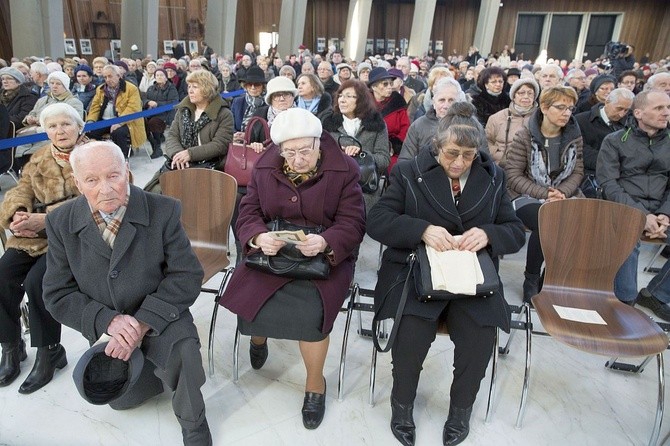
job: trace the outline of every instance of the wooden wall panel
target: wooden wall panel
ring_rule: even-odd
[[[316,47],[316,41],[317,37],[334,38],[344,38],[346,33],[347,17],[349,4],[349,0],[308,0],[307,7],[305,28],[303,42],[307,47],[314,51]]]
[[[258,44],[260,32],[270,32],[274,31],[279,32],[279,25],[281,13],[281,0],[250,0],[238,1],[237,12],[236,30],[234,47],[236,52],[243,52],[245,43],[250,42]],[[272,24],[276,24],[276,28],[273,29]]]
[[[668,22],[663,25],[667,13],[667,2],[655,0],[591,0],[587,1],[575,0],[545,0],[541,1],[523,0],[504,0],[504,5],[499,12],[493,44],[493,50],[498,51],[506,44],[513,45],[516,26],[516,19],[519,12],[601,12],[624,13],[620,41],[634,45],[636,49],[635,53],[638,58],[648,51],[653,59],[658,59],[670,53]]]
[[[458,54],[465,54],[473,42],[476,29],[479,11],[479,2],[475,2],[466,0],[448,0],[445,2],[437,2],[431,37],[431,41],[442,40],[444,43],[443,55],[448,55],[455,51]]]

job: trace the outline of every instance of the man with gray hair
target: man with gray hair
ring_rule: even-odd
[[[317,75],[320,81],[323,83],[325,91],[330,95],[333,100],[333,104],[337,99],[335,96],[339,86],[333,78],[333,71],[332,66],[328,61],[323,61],[318,64],[317,70]]]
[[[47,231],[49,242],[46,273],[44,277],[44,298],[46,307],[56,320],[80,332],[92,344],[106,334],[111,337],[103,351],[108,357],[128,361],[138,348],[146,358],[139,379],[123,396],[108,403],[115,410],[130,409],[163,392],[163,385],[173,389],[172,407],[181,426],[184,445],[211,445],[212,441],[205,415],[205,403],[200,389],[205,381],[198,334],[189,309],[199,295],[203,272],[180,222],[181,207],[178,201],[165,196],[149,193],[130,184],[128,167],[120,148],[112,142],[93,141],[77,148],[69,155],[76,185],[82,195],[47,214]]]
[[[578,96],[578,103],[585,101],[587,101],[591,94],[591,93],[587,86],[586,80],[586,76],[583,70],[578,68],[574,68],[569,71],[565,77],[565,84],[573,88],[576,92]]]
[[[47,66],[42,62],[33,62],[30,66],[30,76],[33,83],[30,87],[31,91],[41,97],[45,96],[50,90],[47,80],[49,73]]]
[[[420,80],[416,78],[410,76],[411,67],[411,63],[408,57],[404,56],[397,59],[395,67],[401,71],[403,75],[404,86],[413,90],[414,90],[417,95],[426,89],[426,85]]]
[[[670,72],[661,72],[650,76],[645,85],[644,91],[648,91],[655,90],[663,91],[670,96]]]
[[[537,76],[537,80],[541,90],[551,87],[560,85],[562,81],[563,77],[563,71],[558,65],[554,64],[547,64],[538,72]]]
[[[623,128],[634,99],[634,95],[630,90],[623,88],[617,88],[610,93],[605,104],[599,103],[595,105],[589,110],[575,115],[583,138],[583,148],[584,178],[581,189],[588,198],[597,198],[597,185],[595,181],[596,167],[599,151],[603,140],[607,135]]]

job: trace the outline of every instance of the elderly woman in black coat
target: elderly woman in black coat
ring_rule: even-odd
[[[477,150],[485,144],[485,133],[476,123],[474,106],[466,103],[455,103],[447,114],[453,116],[448,127],[440,124],[434,142],[434,151],[420,151],[416,158],[400,162],[391,172],[390,187],[369,213],[367,225],[369,236],[388,246],[384,254],[375,293],[375,307],[382,319],[395,317],[408,267],[407,256],[423,242],[438,251],[454,250],[485,251],[497,265],[498,256],[518,251],[524,244],[523,226],[516,216],[506,191],[503,172],[486,153]],[[509,331],[510,312],[501,290],[488,297],[472,297],[446,301],[419,302],[414,287],[409,287],[409,293],[400,323],[396,339],[392,346],[393,374],[391,431],[403,445],[413,445],[415,438],[413,406],[421,369],[437,330],[439,320],[446,321],[451,339],[455,343],[453,381],[451,386],[449,415],[443,430],[444,445],[456,445],[468,436],[471,411],[493,349],[496,327]]]
[[[477,80],[477,85],[481,91],[472,97],[472,102],[477,111],[477,116],[481,124],[485,127],[488,121],[489,117],[498,112],[509,107],[511,100],[504,88],[506,81],[506,76],[503,70],[499,67],[490,67],[483,70],[480,74]]]

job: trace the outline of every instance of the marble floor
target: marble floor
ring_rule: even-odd
[[[370,339],[358,336],[355,324],[350,331],[343,401],[337,401],[337,376],[345,317],[342,313],[335,324],[325,370],[328,385],[326,414],[322,425],[316,431],[307,431],[302,426],[300,410],[303,397],[304,371],[296,342],[269,340],[270,357],[263,369],[256,371],[249,366],[246,337],[242,339],[239,382],[232,383],[232,358],[235,318],[223,308],[219,313],[215,343],[215,372],[202,388],[215,445],[398,445],[389,429],[391,374],[390,354],[379,354],[375,406],[368,405],[368,378],[372,345]],[[604,368],[606,358],[588,355],[566,347],[547,337],[533,336],[533,366],[529,397],[522,429],[514,428],[522,386],[525,354],[523,333],[517,331],[511,344],[510,353],[499,360],[498,391],[493,404],[494,414],[490,424],[484,423],[490,366],[473,410],[470,435],[463,445],[647,445],[655,413],[657,391],[654,362],[641,374],[617,372]],[[65,327],[62,342],[68,352],[69,366],[56,373],[52,383],[31,395],[21,395],[16,391],[32,366],[36,350],[30,349],[20,377],[10,386],[0,389],[0,445],[40,446],[45,445],[181,445],[180,429],[172,412],[169,392],[133,410],[118,412],[107,407],[87,404],[76,392],[71,376],[75,364],[87,347],[87,342],[77,333]],[[438,336],[425,363],[415,405],[418,445],[440,445],[442,428],[448,412],[453,346],[447,336]],[[501,272],[508,302],[520,304],[522,274],[525,255],[524,251],[503,258]],[[378,245],[366,237],[357,268],[356,281],[364,288],[374,287]],[[159,167],[160,160],[151,160],[142,152],[130,160],[136,184],[143,185]],[[211,295],[202,294],[192,309],[202,339],[206,340],[213,301]],[[639,265],[645,265],[653,254],[651,247],[643,246]],[[652,277],[640,268],[639,281],[643,286]],[[10,179],[2,176],[0,183],[3,192],[13,185]],[[670,429],[670,415],[666,415],[661,441]],[[216,276],[210,283],[216,287],[221,276]],[[203,346],[202,353],[205,368],[207,352]],[[369,324],[370,315],[364,315],[364,324]]]

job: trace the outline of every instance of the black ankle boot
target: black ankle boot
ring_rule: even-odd
[[[20,372],[20,362],[25,360],[27,357],[25,342],[21,338],[18,342],[1,343],[2,357],[0,360],[0,387],[6,386],[12,383],[18,376]]]
[[[526,272],[524,272],[525,279],[523,283],[523,302],[531,304],[531,298],[539,293],[540,289],[540,274],[533,274]]]
[[[160,139],[153,133],[149,133],[148,139],[152,147],[152,153],[150,157],[151,159],[155,159],[159,158],[163,156],[163,152],[162,152]]]
[[[63,369],[67,364],[66,352],[64,348],[61,344],[57,344],[54,348],[44,347],[39,347],[37,353],[35,363],[30,373],[19,389],[19,393],[24,394],[30,394],[43,387],[51,381],[56,369]]]
[[[450,405],[449,415],[443,429],[443,444],[446,446],[451,446],[459,444],[469,435],[469,422],[472,411],[472,406],[466,409],[463,409]]]
[[[415,426],[413,418],[413,404],[401,404],[391,395],[391,403],[392,415],[390,424],[392,433],[399,442],[405,446],[413,446],[415,443]]]

